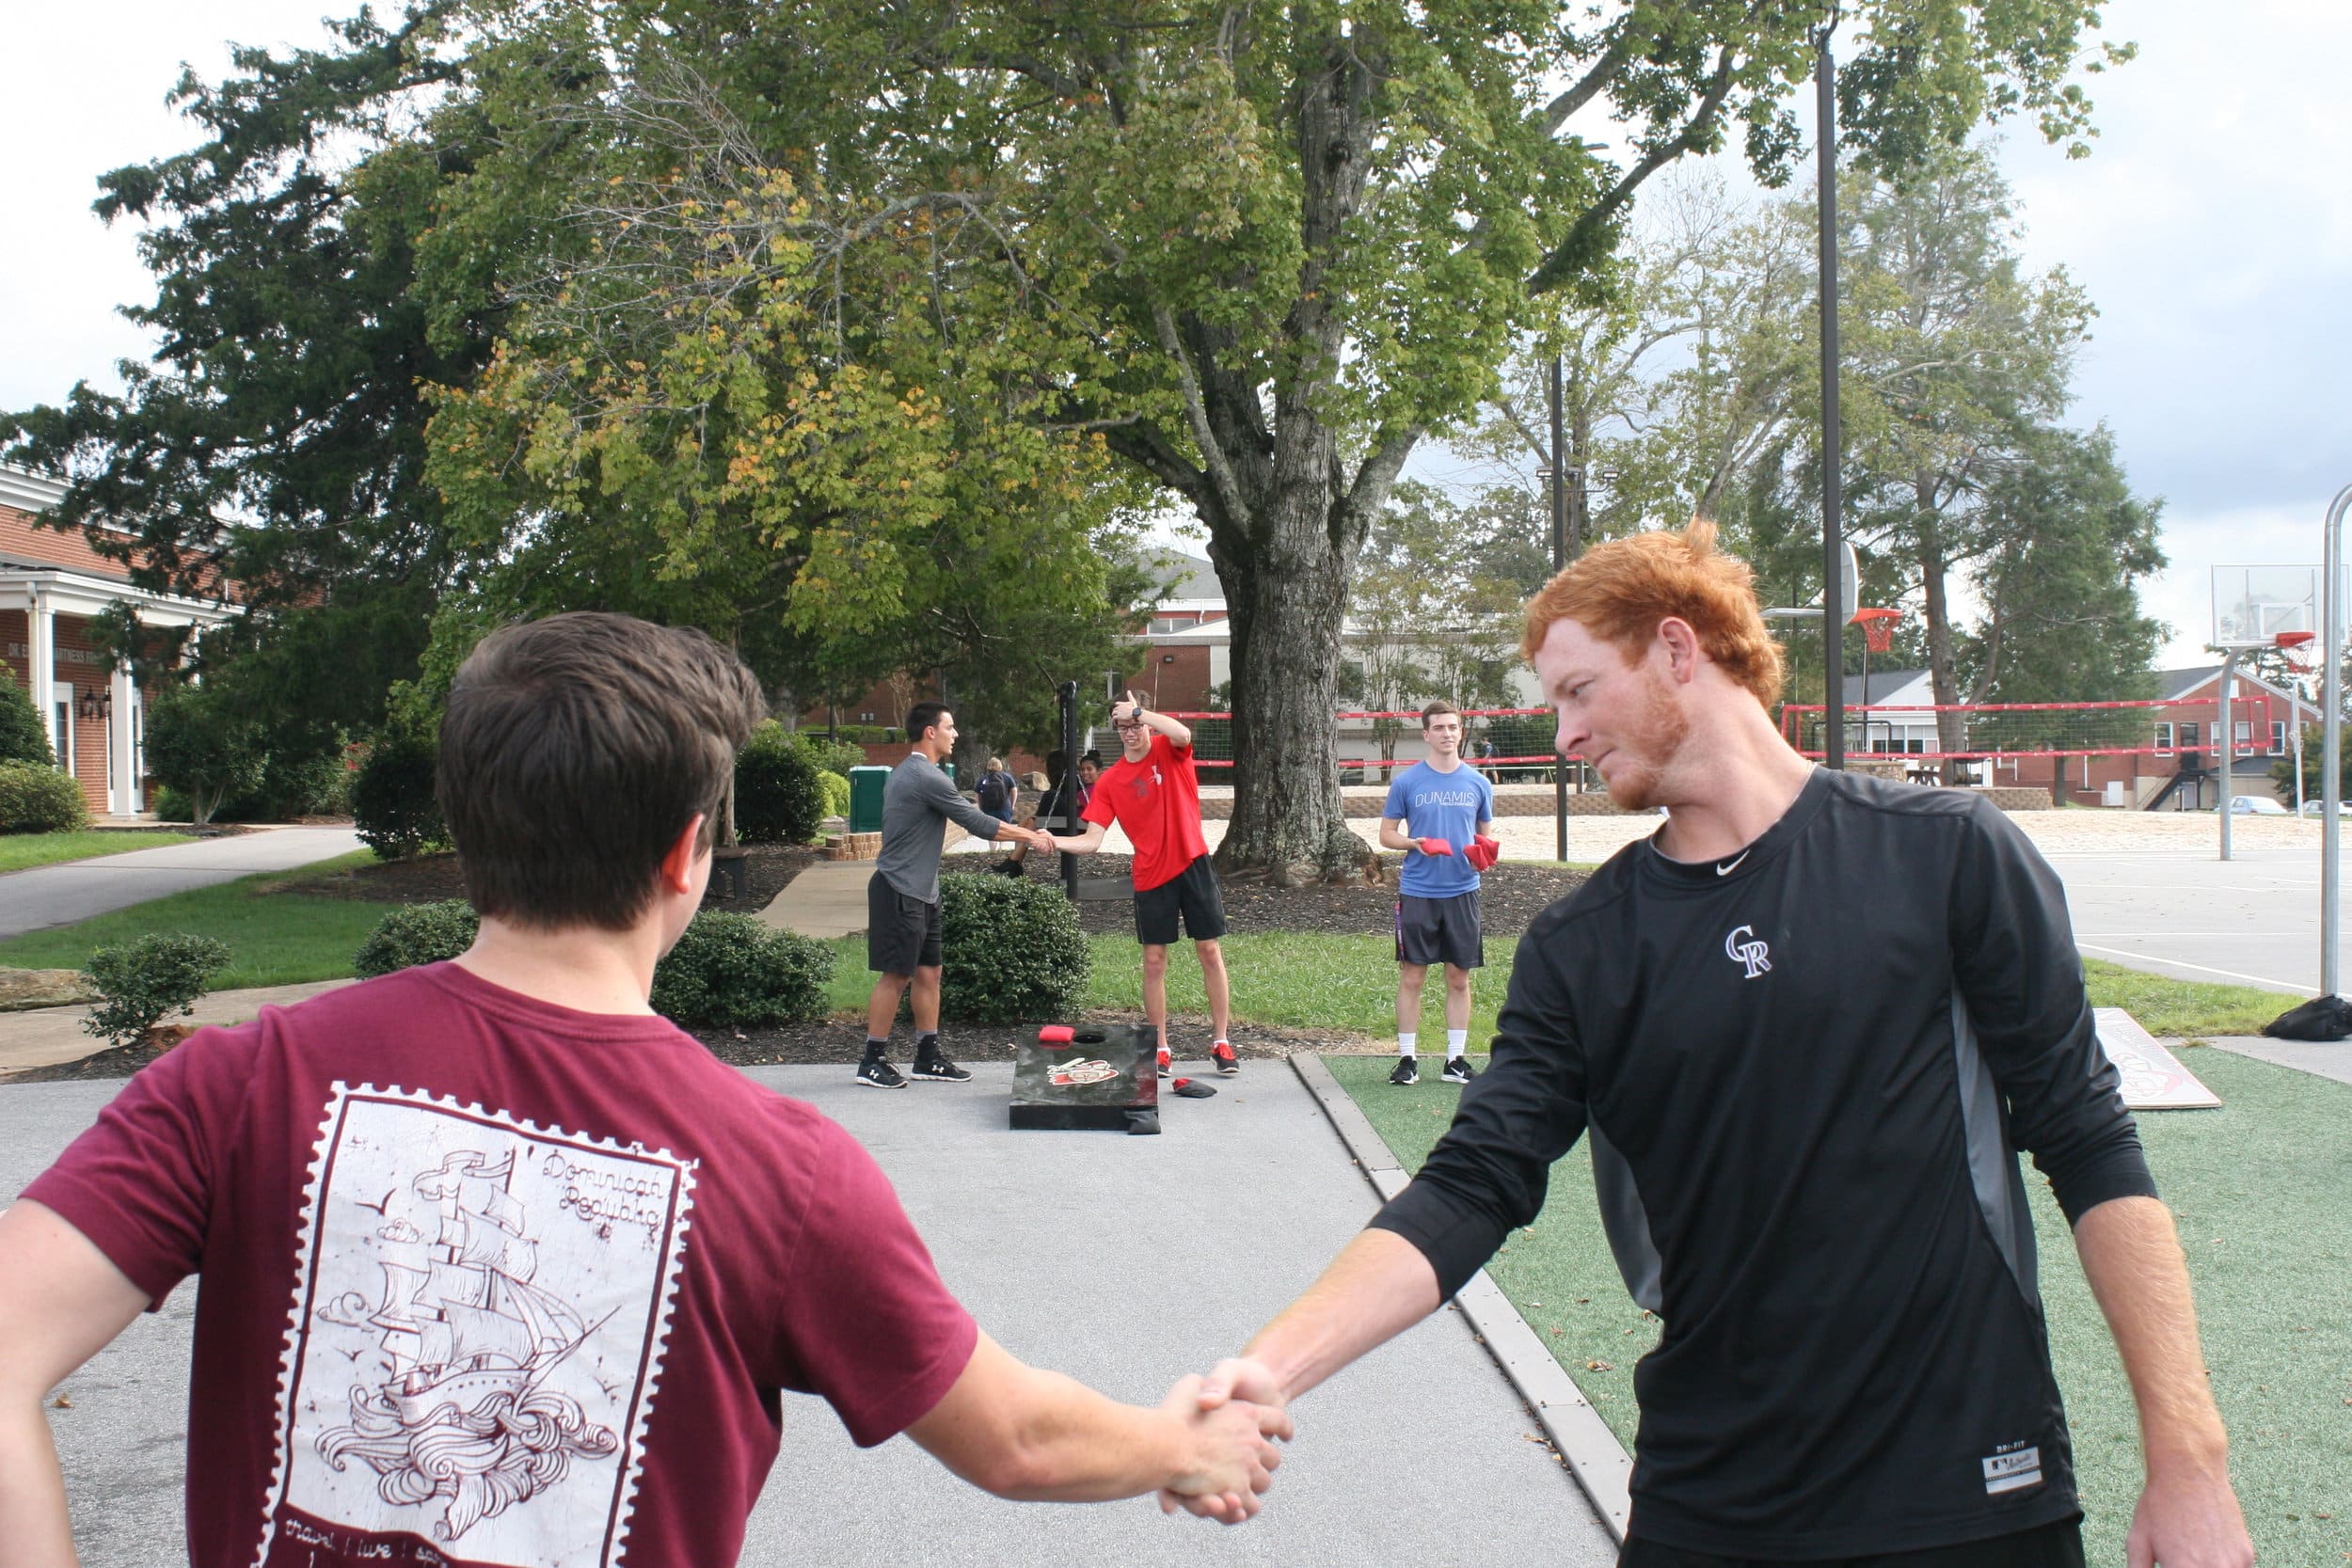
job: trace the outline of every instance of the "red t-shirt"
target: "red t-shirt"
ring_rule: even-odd
[[[199,1272],[185,1499],[191,1560],[198,1565],[475,1564],[659,1567],[733,1563],[780,1440],[780,1389],[822,1395],[861,1446],[883,1441],[932,1409],[967,1365],[977,1330],[947,1291],[879,1167],[848,1133],[808,1106],[751,1084],[663,1019],[583,1014],[528,998],[441,963],[336,991],[232,1030],[204,1030],[139,1073],[26,1195],[65,1216],[155,1301]]]
[[[1161,885],[1179,876],[1192,861],[1207,851],[1201,827],[1198,780],[1192,746],[1175,748],[1165,736],[1154,733],[1147,755],[1138,763],[1123,756],[1101,775],[1082,814],[1083,819],[1107,827],[1115,818],[1134,846],[1133,884],[1138,892]]]

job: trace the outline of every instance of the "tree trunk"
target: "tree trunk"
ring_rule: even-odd
[[[1933,702],[1941,708],[1961,701],[1947,588],[1947,568],[1938,530],[1931,517],[1920,531],[1919,562]],[[1965,715],[1941,710],[1936,714],[1939,749],[1947,753],[1967,750]],[[1947,765],[1945,770],[1947,780],[1957,771],[1957,765]]]

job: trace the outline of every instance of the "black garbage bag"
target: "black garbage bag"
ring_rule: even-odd
[[[2288,1039],[2317,1041],[2339,1041],[2352,1036],[2352,1004],[2340,997],[2330,995],[2317,998],[2300,1005],[2269,1022],[2262,1031],[2265,1036]]]

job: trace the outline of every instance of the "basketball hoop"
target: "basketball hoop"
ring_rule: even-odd
[[[1874,653],[1891,652],[1896,624],[1901,618],[1902,610],[1893,608],[1870,608],[1856,610],[1851,620],[1862,627],[1867,650]]]
[[[2314,640],[2317,634],[2308,630],[2283,631],[2276,634],[2274,640],[2275,645],[2281,649],[2295,649]]]

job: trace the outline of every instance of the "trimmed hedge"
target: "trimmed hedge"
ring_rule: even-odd
[[[87,826],[88,810],[78,782],[53,767],[34,762],[0,762],[0,833],[42,833],[73,831]]]
[[[738,838],[744,843],[805,844],[817,835],[826,814],[826,795],[817,768],[804,748],[772,720],[758,726],[737,755],[735,812]]]
[[[82,1023],[87,1033],[123,1046],[134,1043],[168,1014],[192,1014],[193,1005],[204,992],[211,976],[230,963],[230,949],[215,939],[191,934],[151,932],[128,942],[98,948],[81,969],[103,1000]]]
[[[386,735],[372,746],[349,788],[350,806],[360,839],[381,858],[390,860],[448,847],[448,832],[435,793],[437,750],[433,740],[401,735]]]
[[[697,915],[656,969],[650,1000],[655,1010],[685,1027],[737,1027],[821,1020],[830,1014],[830,990],[834,953],[830,943],[770,928],[751,915],[707,911]]]
[[[0,762],[18,761],[47,767],[55,766],[56,758],[38,707],[4,664],[0,664]]]
[[[829,1014],[834,949],[829,943],[770,928],[750,915],[709,911],[698,913],[655,971],[651,998],[654,1009],[684,1027],[738,1027],[824,1019]],[[354,957],[354,972],[368,979],[408,967],[454,958],[473,943],[479,922],[470,906],[457,899],[397,909],[385,916]]]
[[[824,813],[827,817],[846,816],[851,795],[850,783],[845,775],[832,771],[823,771],[818,774],[818,781],[824,794]]]
[[[993,874],[959,872],[942,877],[943,1017],[962,1021],[999,1023],[1058,1019],[1075,1009],[1090,976],[1090,951],[1074,908],[1058,887]]]

